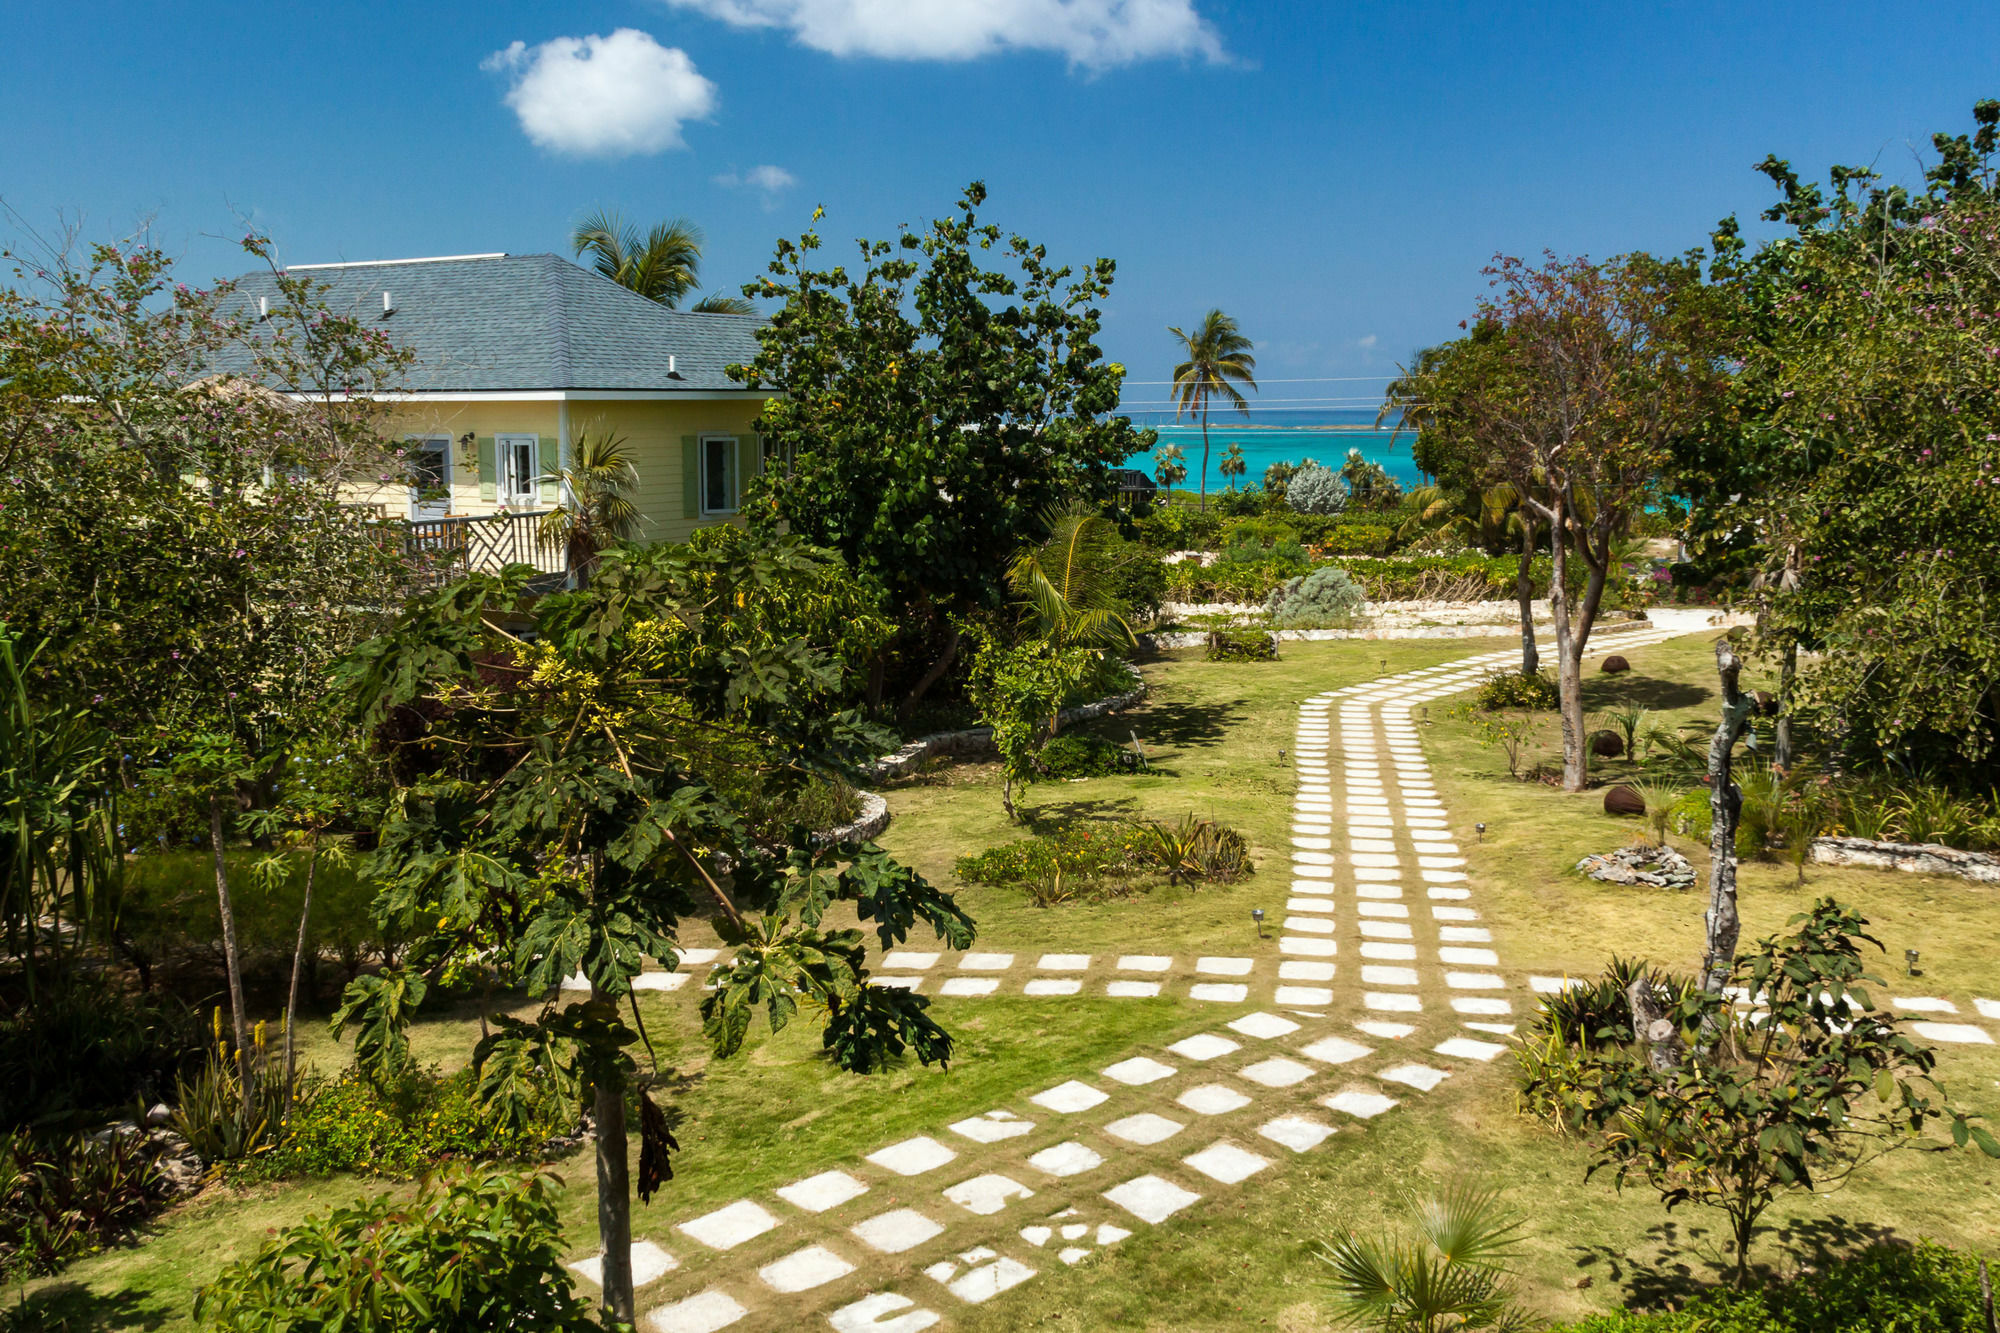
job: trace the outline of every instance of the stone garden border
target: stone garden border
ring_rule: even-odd
[[[1816,864],[1861,867],[1917,873],[1953,876],[1974,882],[2000,884],[2000,855],[1963,851],[1933,843],[1913,844],[1848,837],[1823,837],[1813,840],[1812,859]]]

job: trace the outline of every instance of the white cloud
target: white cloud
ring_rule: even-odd
[[[707,118],[716,106],[716,86],[698,72],[684,50],[660,46],[651,35],[626,27],[607,36],[561,37],[530,47],[519,40],[481,62],[483,70],[508,73],[511,81],[504,103],[514,110],[529,140],[548,150],[581,156],[619,157],[683,147],[682,123]]]
[[[756,166],[742,172],[732,171],[714,177],[714,183],[725,188],[743,188],[757,191],[768,198],[796,186],[797,180],[790,171],[775,165],[766,164]]]
[[[1355,345],[1365,351],[1372,350],[1377,344],[1379,339],[1377,334],[1371,333],[1356,340]]]
[[[1062,55],[1075,65],[1099,68],[1164,57],[1224,58],[1219,38],[1188,0],[665,0],[676,8],[692,9],[738,27],[783,27],[804,45],[839,56],[861,55],[897,59],[967,60],[1008,51],[1045,51]]]

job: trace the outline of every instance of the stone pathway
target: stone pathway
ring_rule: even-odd
[[[1127,1057],[772,1190],[660,1228],[632,1248],[645,1328],[662,1333],[831,1326],[838,1333],[912,1333],[944,1323],[956,1307],[992,1300],[1180,1214],[1447,1082],[1462,1067],[1500,1057],[1518,1014],[1519,978],[1510,981],[1474,899],[1465,863],[1421,750],[1413,709],[1465,689],[1515,659],[1510,649],[1347,687],[1307,699],[1297,721],[1290,888],[1279,928],[1276,975],[1250,958],[1035,954],[984,950],[955,955],[901,949],[883,957],[884,983],[928,987],[941,996],[996,994],[1010,976],[1009,994],[1150,997],[1175,992],[1228,1005],[1211,1029]],[[1917,996],[1893,1003],[1931,1016],[1912,1025],[1933,1040],[1992,1041],[1982,1027],[1942,1021],[1958,1013],[1951,1001]],[[1360,984],[1359,1005],[1337,1014],[1334,979],[1343,965]],[[1672,630],[1620,634],[1600,652],[1663,641]],[[1532,976],[1523,1005],[1570,982]],[[1978,1000],[1979,1015],[2000,1021],[2000,1003]],[[689,973],[676,973],[653,985],[675,990]],[[599,1259],[574,1266],[595,1282]],[[1242,1009],[1254,986],[1261,1009]],[[685,964],[713,961],[689,950]]]

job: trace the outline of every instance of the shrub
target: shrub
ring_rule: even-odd
[[[1247,841],[1237,830],[1212,820],[1199,820],[1190,813],[1177,826],[1156,822],[1147,827],[1148,835],[1139,845],[1138,852],[1143,861],[1165,872],[1170,883],[1229,882],[1250,873]]]
[[[1481,685],[1475,697],[1476,707],[1488,711],[1511,709],[1553,710],[1559,706],[1559,692],[1556,683],[1540,673],[1514,672],[1493,674]]]
[[[513,1330],[558,1333],[604,1332],[591,1302],[577,1294],[562,1263],[565,1250],[552,1176],[491,1174],[428,1179],[412,1201],[391,1191],[284,1230],[251,1258],[229,1266],[196,1297],[194,1316],[203,1327],[238,1333],[312,1333],[335,1326],[349,1333],[470,1333]]]
[[[0,1017],[0,1127],[80,1125],[100,1121],[140,1100],[157,1101],[172,1088],[177,1077],[197,1067],[203,1050],[203,1026],[191,1008],[165,994],[130,995],[115,989],[101,977],[78,977],[40,991],[33,1006],[23,1006]]]
[[[1346,555],[1380,555],[1386,553],[1395,543],[1395,530],[1382,525],[1342,524],[1331,528],[1313,545],[1315,554],[1321,556]]]
[[[1207,638],[1207,659],[1213,661],[1256,661],[1277,660],[1277,639],[1267,631],[1212,631]]]
[[[78,1133],[44,1139],[23,1133],[0,1136],[0,1277],[45,1276],[124,1237],[162,1206],[169,1194],[148,1145],[136,1134],[114,1134],[98,1139]]]
[[[1043,905],[1077,896],[1087,891],[1164,874],[1170,883],[1229,882],[1251,873],[1247,840],[1233,827],[1189,815],[1177,824],[1082,822],[1050,834],[1008,843],[959,859],[954,868],[959,879],[968,883],[1028,887],[1032,898]]]
[[[1138,755],[1131,749],[1101,737],[1077,733],[1066,733],[1060,735],[1043,747],[1039,757],[1044,776],[1055,780],[1114,775],[1136,770]]]
[[[1337,473],[1315,462],[1308,461],[1291,476],[1286,487],[1286,501],[1292,509],[1304,514],[1327,515],[1339,513],[1346,509],[1349,498],[1349,488]]]
[[[1149,622],[1157,618],[1168,590],[1167,569],[1156,552],[1133,542],[1121,546],[1121,557],[1111,570],[1106,587],[1110,596],[1128,608],[1130,619],[1135,623]]]
[[[1363,593],[1346,571],[1334,566],[1323,566],[1308,574],[1288,581],[1268,598],[1264,609],[1275,627],[1322,627],[1348,624],[1365,603]]]

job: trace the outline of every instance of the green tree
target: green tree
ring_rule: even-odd
[[[1152,451],[1155,479],[1162,488],[1168,490],[1184,481],[1187,474],[1183,452],[1179,445],[1160,445]]]
[[[1218,309],[1210,309],[1191,334],[1173,326],[1168,330],[1180,343],[1185,359],[1174,368],[1172,392],[1178,416],[1199,416],[1203,432],[1203,464],[1200,487],[1201,507],[1205,510],[1207,474],[1210,454],[1209,415],[1211,403],[1219,398],[1247,416],[1247,402],[1237,385],[1256,390],[1254,344],[1242,334],[1236,321]]]
[[[615,213],[599,210],[577,225],[571,236],[573,252],[579,257],[589,256],[596,271],[618,283],[673,310],[699,287],[699,270],[706,238],[698,225],[683,217],[656,224],[644,233]],[[689,308],[696,313],[755,314],[755,308],[745,299],[716,294],[705,297]]]
[[[588,589],[536,599],[526,592],[526,568],[466,580],[412,604],[390,632],[360,647],[343,671],[342,688],[364,726],[392,719],[394,793],[369,870],[382,886],[375,911],[408,941],[399,965],[350,984],[335,1030],[355,1029],[355,1060],[377,1078],[409,1065],[407,1027],[430,987],[492,968],[500,985],[547,997],[531,1018],[500,1017],[472,1054],[483,1099],[523,1117],[552,1078],[593,1107],[606,1307],[618,1319],[632,1318],[627,1102],[636,1100],[640,1116],[639,1195],[646,1200],[670,1174],[668,1126],[630,1049],[644,1034],[631,983],[647,958],[674,969],[682,922],[706,919],[735,951],[701,1005],[703,1032],[719,1058],[739,1052],[759,1008],[776,1031],[810,1005],[833,1063],[857,1073],[884,1069],[909,1051],[926,1063],[947,1061],[953,1047],[919,995],[870,985],[863,931],[823,925],[834,902],[847,902],[887,949],[923,923],[956,948],[971,943],[973,924],[951,898],[871,845],[817,845],[802,827],[781,843],[756,835],[745,793],[790,788],[878,752],[883,738],[842,707],[858,669],[889,635],[861,589],[831,558],[791,537],[758,540],[731,528],[687,545],[607,549]],[[573,1000],[557,986],[580,971],[591,989]]]
[[[538,538],[545,546],[565,551],[567,566],[586,584],[602,550],[610,545],[636,537],[642,516],[631,495],[639,480],[625,441],[609,432],[581,432],[571,444],[571,465],[558,471],[552,478],[560,484],[563,500],[539,519]]]
[[[1002,804],[1009,821],[1021,820],[1014,800],[1015,786],[1031,783],[1041,774],[1040,752],[1056,733],[1057,718],[1065,698],[1081,683],[1099,656],[1097,650],[1035,636],[1012,643],[991,628],[977,623],[967,626],[974,643],[967,691],[981,721],[990,728],[1000,757],[1003,779]]]
[[[1237,480],[1247,473],[1247,464],[1241,444],[1232,441],[1218,465],[1219,473],[1229,479],[1231,492],[1235,490]]]
[[[1114,524],[1100,515],[1074,509],[1046,516],[1049,538],[1022,551],[1008,571],[1008,581],[1035,636],[1061,647],[1080,645],[1104,648],[1128,648],[1136,642],[1128,619],[1129,609],[1115,591],[1122,565],[1131,557]]]
[[[779,243],[764,283],[744,290],[784,302],[760,337],[755,364],[730,370],[747,384],[782,387],[766,404],[758,429],[785,467],[766,470],[746,487],[745,510],[758,532],[790,531],[842,554],[861,579],[881,589],[903,632],[899,660],[919,670],[903,696],[905,713],[948,671],[959,650],[961,617],[1005,606],[1007,567],[1024,544],[1044,537],[1040,515],[1071,502],[1100,507],[1117,498],[1112,470],[1151,444],[1117,409],[1125,368],[1104,360],[1096,342],[1116,266],[1101,258],[1077,271],[1050,263],[1045,247],[979,219],[985,187],[969,185],[956,213],[889,241],[860,241],[860,271],[812,268],[821,241],[816,231]],[[878,671],[870,691],[878,697],[885,681]]]

